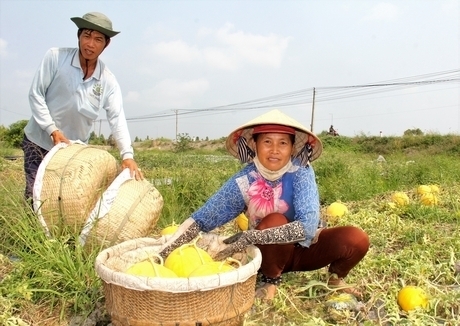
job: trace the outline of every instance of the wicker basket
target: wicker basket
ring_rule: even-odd
[[[80,235],[80,243],[90,248],[104,248],[129,240],[148,236],[153,230],[159,218],[163,205],[163,198],[157,189],[150,183],[147,180],[137,181],[131,178],[129,169],[125,169],[112,183],[104,193],[90,214]]]
[[[33,192],[34,206],[46,231],[52,234],[59,232],[66,228],[76,232],[80,231],[88,216],[102,193],[115,178],[118,172],[116,159],[107,151],[80,143],[69,145],[62,143],[55,146],[45,157],[38,170]]]
[[[250,245],[238,258],[242,266],[232,271],[208,276],[185,278],[167,278],[134,276],[123,273],[129,266],[144,259],[153,253],[158,252],[169,236],[164,236],[158,239],[142,238],[127,241],[102,251],[98,256],[95,263],[96,271],[103,281],[107,311],[111,314],[113,326],[174,326],[221,325],[235,326],[243,325],[246,313],[251,307],[254,301],[256,276],[261,263],[261,254],[258,248]],[[196,243],[202,248],[210,252],[218,250],[223,246],[221,237],[214,234],[206,234]]]

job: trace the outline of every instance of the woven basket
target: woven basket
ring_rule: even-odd
[[[67,227],[76,232],[80,231],[88,216],[102,193],[115,178],[118,172],[116,159],[109,152],[90,146],[77,143],[68,146],[63,143],[54,147],[45,157],[39,168],[34,186],[34,207],[38,212],[44,227],[52,234]]]
[[[168,278],[133,276],[123,272],[135,263],[143,260],[153,253],[160,251],[161,246],[167,240],[168,236],[164,236],[158,239],[142,238],[127,241],[102,251],[96,259],[95,265],[96,271],[103,282],[107,311],[111,314],[113,326],[176,326],[219,325],[238,326],[243,325],[246,312],[251,308],[254,301],[256,276],[261,263],[261,254],[258,248],[250,245],[238,258],[242,266],[232,271],[208,276],[185,278]],[[214,234],[205,234],[196,244],[209,252],[216,251],[223,246],[221,237]]]
[[[163,198],[156,188],[146,180],[138,181],[131,179],[129,169],[125,169],[112,183],[102,196],[94,208],[82,231],[80,238],[81,243],[89,247],[105,248],[120,243],[124,241],[148,236],[153,230],[159,218],[163,205]]]

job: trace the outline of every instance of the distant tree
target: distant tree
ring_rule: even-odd
[[[116,147],[116,143],[114,138],[112,134],[111,133],[106,142],[107,146],[108,145],[112,147],[112,148]]]
[[[177,134],[177,139],[175,143],[174,144],[174,151],[177,152],[184,152],[189,150],[192,149],[191,143],[192,141],[192,139],[187,133]]]
[[[89,140],[89,144],[94,145],[106,145],[106,140],[104,135],[102,134],[98,136],[97,136],[95,132],[91,132]]]
[[[146,140],[149,140],[149,136],[147,134]]]
[[[19,148],[21,145],[24,135],[24,128],[28,122],[28,120],[20,120],[10,125],[4,136],[4,139],[10,146]]]
[[[207,135],[205,139],[207,141],[209,141],[209,137]]]
[[[408,129],[405,131],[404,131],[403,135],[406,136],[410,136],[412,135],[419,136],[423,135],[423,132],[418,128],[414,129]]]
[[[196,143],[197,142],[200,140],[198,136],[195,138]]]
[[[88,143],[93,145],[97,145],[98,139],[98,137],[94,131],[93,130],[90,134],[89,140]]]
[[[134,142],[139,142],[142,140],[136,136],[134,140]]]
[[[5,139],[6,134],[8,130],[8,128],[2,125],[0,127],[0,141],[4,141]]]

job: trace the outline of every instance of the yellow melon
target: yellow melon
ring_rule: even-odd
[[[422,195],[421,194],[420,200],[421,204],[425,206],[434,206],[438,204],[438,199],[436,195],[432,193],[426,193]]]
[[[235,269],[234,267],[226,263],[225,261],[221,262],[217,261],[212,261],[214,262],[209,262],[199,266],[189,274],[189,277],[191,277],[206,276],[225,272],[230,271]]]
[[[419,287],[415,286],[404,286],[398,293],[397,302],[401,309],[407,312],[419,308],[426,309],[428,305],[428,298],[424,290]]]
[[[405,206],[409,204],[409,198],[407,194],[403,192],[395,192],[392,196],[392,201],[399,206]]]
[[[348,213],[348,209],[343,203],[339,202],[334,202],[328,206],[326,210],[326,214],[331,217],[341,217]]]
[[[212,262],[213,260],[209,254],[204,250],[198,247],[195,242],[193,243],[185,244],[177,248],[169,254],[164,263],[165,267],[169,268],[174,272],[180,277],[188,277],[190,273],[200,266],[208,262]]]
[[[125,273],[132,275],[140,276],[153,277],[176,278],[177,276],[173,271],[164,266],[163,267],[163,262],[162,257],[158,256],[160,260],[160,264],[154,262],[152,258],[136,263],[128,268]]]
[[[422,195],[427,193],[431,193],[432,192],[432,188],[431,190],[430,186],[426,185],[421,185],[417,187],[416,192],[417,194],[421,196]]]
[[[249,224],[249,223],[248,219],[244,213],[240,213],[235,220],[235,222],[239,229],[243,231],[248,230]]]
[[[162,229],[160,233],[162,235],[167,235],[174,234],[177,230],[179,226],[173,222],[172,224]]]
[[[241,268],[241,262],[235,259],[229,257],[222,261],[216,261],[208,262],[198,267],[188,275],[190,277],[205,276],[222,273],[234,270],[236,268],[230,264],[237,264]]]

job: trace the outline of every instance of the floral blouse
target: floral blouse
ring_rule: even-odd
[[[314,171],[311,166],[304,167],[294,161],[292,167],[279,179],[275,181],[269,181],[262,177],[252,162],[230,178],[203,206],[193,213],[191,217],[196,221],[202,231],[208,232],[236,218],[241,212],[245,212],[249,220],[249,228],[255,228],[261,220],[270,213],[277,212],[284,214],[289,221],[301,221],[305,229],[306,239],[299,244],[308,247],[314,237],[320,222],[319,213],[319,196]]]

